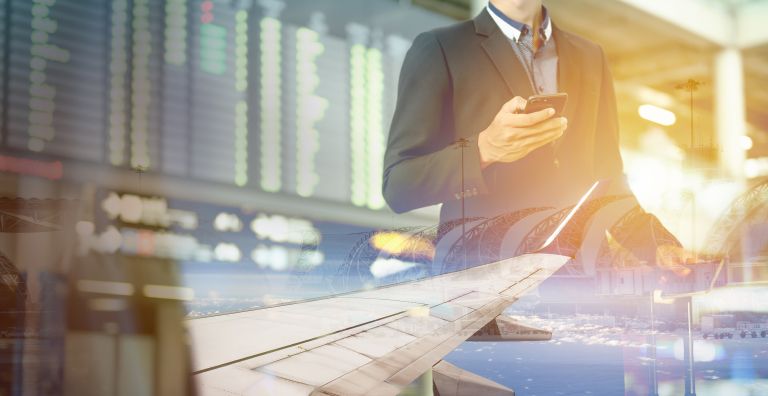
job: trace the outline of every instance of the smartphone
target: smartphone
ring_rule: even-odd
[[[562,116],[568,97],[567,93],[556,93],[558,94],[542,95],[536,95],[529,97],[525,108],[523,112],[526,114],[535,112],[552,107],[555,111],[555,114],[549,118],[558,118]]]

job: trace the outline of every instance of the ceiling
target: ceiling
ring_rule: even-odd
[[[652,104],[674,111],[679,122],[664,129],[678,144],[690,144],[690,113],[688,92],[675,91],[674,86],[691,78],[706,84],[694,96],[694,128],[698,145],[700,136],[704,143],[708,143],[713,132],[713,67],[716,54],[721,50],[720,46],[681,27],[638,9],[624,1],[588,0],[543,0],[553,20],[559,27],[582,36],[601,45],[609,57],[615,82],[624,144],[631,146],[637,143],[638,136],[648,129],[649,123],[638,116],[638,107],[642,104]],[[748,132],[755,144],[748,153],[748,157],[768,156],[768,66],[768,43],[743,49],[744,60]],[[412,4],[445,14],[458,20],[470,18],[470,0],[412,0]],[[725,11],[733,5],[754,4],[757,0],[697,0],[701,3]],[[679,18],[695,18],[695,15],[683,15]]]

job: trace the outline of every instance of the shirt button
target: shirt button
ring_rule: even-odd
[[[558,159],[555,159],[554,161],[554,165],[555,164],[558,169],[559,167],[559,163]]]
[[[544,89],[541,85],[539,88],[540,93],[541,92],[545,91],[544,90]]]

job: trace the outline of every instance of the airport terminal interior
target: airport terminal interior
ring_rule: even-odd
[[[0,0],[0,396],[43,395],[121,396],[232,395],[606,395],[647,396],[768,395],[768,0],[491,0],[404,0]],[[389,135],[403,126],[400,114],[426,119],[434,115],[399,93],[419,84],[418,98],[436,95],[444,121],[477,100],[454,100],[467,85],[454,66],[520,60],[499,30],[484,33],[480,24],[508,23],[493,13],[525,3],[544,5],[549,23],[539,34],[555,31],[560,86],[571,61],[587,65],[589,53],[569,54],[566,41],[597,44],[611,68],[580,71],[607,76],[599,89],[591,77],[575,77],[584,92],[571,92],[563,113],[588,119],[591,101],[608,101],[609,112],[598,113],[598,129],[613,123],[630,192],[613,193],[605,180],[594,180],[568,205],[509,206],[493,216],[463,214],[482,192],[469,184],[479,145],[454,137],[449,127]],[[391,151],[405,140],[421,139],[419,133],[432,133],[454,160],[457,193],[406,212],[392,210],[387,202],[416,202],[417,190],[384,199]],[[461,32],[483,59],[445,60],[460,51],[445,39]],[[523,95],[503,85],[509,71],[482,68],[508,99]],[[424,189],[448,181],[429,176],[419,181]],[[446,218],[444,205],[462,209],[457,218]],[[495,36],[504,56],[489,49]],[[420,68],[422,83],[406,74]],[[551,172],[568,170],[556,160]]]

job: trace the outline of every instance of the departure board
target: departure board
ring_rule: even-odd
[[[108,167],[147,167],[150,172],[264,191],[335,201],[378,210],[386,205],[381,195],[382,164],[389,124],[394,110],[400,66],[416,32],[449,22],[420,9],[383,0],[356,1],[348,0],[297,1],[261,0],[0,0],[0,18],[8,24],[0,32],[0,91],[3,95],[2,146],[27,159],[82,161]],[[408,18],[424,20],[424,27],[416,30]]]
[[[0,101],[3,105],[0,108],[0,128],[0,144],[4,144],[6,136],[6,128],[2,127],[5,123],[6,99],[5,101],[6,93],[6,82],[7,78],[6,71],[6,51],[7,47],[6,42],[6,29],[4,28],[0,30]],[[7,16],[6,9],[7,7],[6,0],[0,0],[0,20],[7,21],[6,14]]]
[[[52,0],[7,0],[5,21],[10,21],[9,36],[5,38],[5,45],[9,46],[7,64],[7,109],[6,144],[10,147],[100,163],[103,155],[105,120],[106,79],[107,67],[105,53],[107,42],[106,34],[108,23],[104,2],[94,0],[60,1]]]

